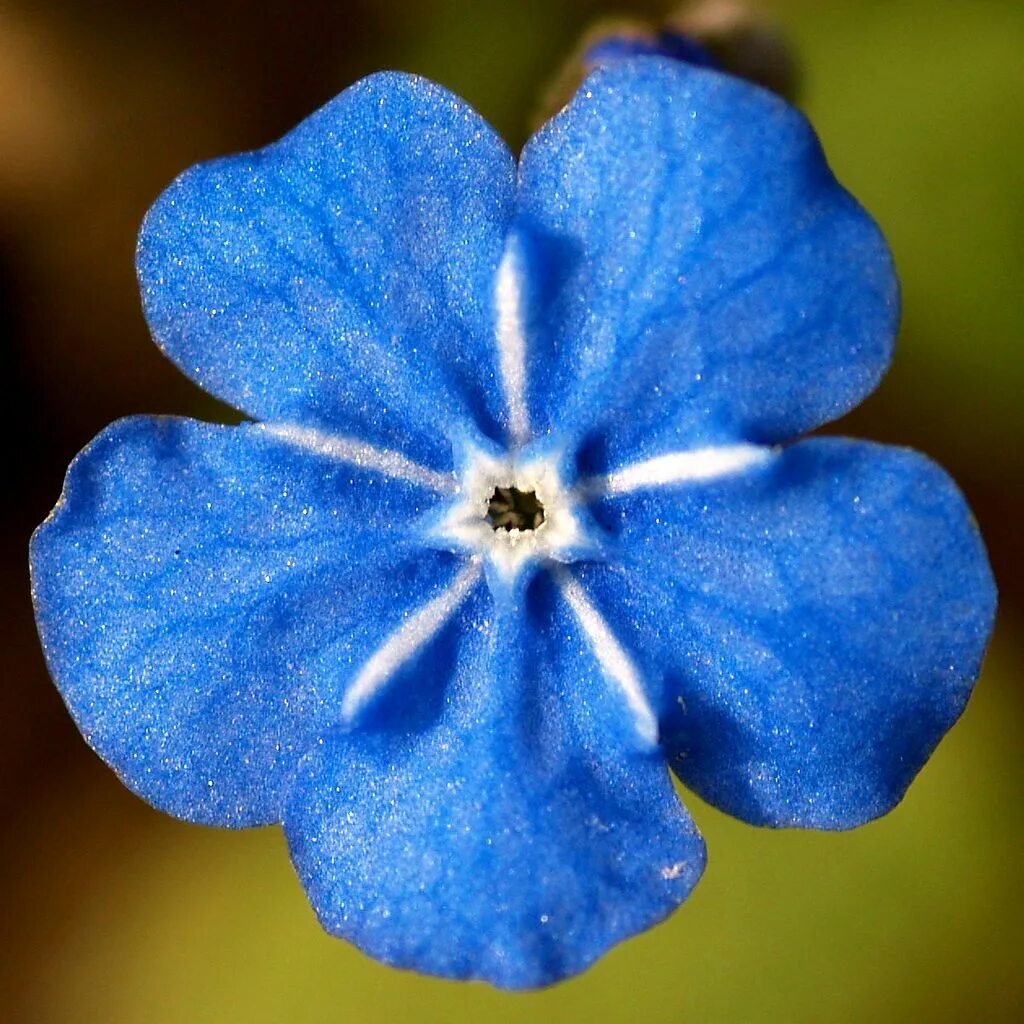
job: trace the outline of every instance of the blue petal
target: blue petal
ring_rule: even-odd
[[[451,465],[445,435],[452,418],[474,420],[483,433],[496,437],[504,414],[495,377],[492,287],[515,194],[514,161],[504,144],[475,112],[441,87],[414,77],[390,73],[372,76],[353,86],[267,149],[195,166],[176,180],[151,209],[141,230],[137,261],[146,315],[158,345],[187,373],[213,393],[259,419],[327,426],[391,448],[439,468]]]
[[[409,517],[436,497],[416,487],[287,446],[257,426],[223,427],[176,419],[135,418],[118,422],[99,436],[72,464],[61,501],[33,538],[31,558],[37,619],[50,670],[85,738],[133,790],[157,806],[184,819],[237,827],[279,820],[284,782],[320,730],[335,722],[346,682],[412,607],[447,585],[459,568],[454,556],[420,549],[408,526]]]
[[[285,814],[285,828],[297,868],[323,926],[387,963],[443,976],[485,979],[502,988],[542,986],[586,968],[612,944],[655,923],[686,898],[704,868],[704,844],[675,795],[660,751],[641,750],[619,695],[607,685],[546,573],[534,579],[523,611],[497,612],[483,586],[428,649],[394,680],[374,719],[357,732],[331,732],[302,766]]]
[[[818,439],[797,444],[763,468],[711,483],[657,489],[603,501],[594,513],[620,544],[624,568],[589,567],[583,575],[587,587],[649,679],[663,686],[662,735],[678,776],[705,799],[750,823],[846,829],[885,813],[897,803],[942,736],[961,714],[976,678],[994,618],[995,588],[976,524],[958,491],[943,471],[916,452],[841,439]]]
[[[522,158],[520,224],[528,269],[529,404],[537,432],[562,431],[584,443],[584,469],[596,472],[631,459],[728,439],[768,442],[789,438],[847,411],[874,388],[889,363],[898,319],[898,289],[888,249],[874,222],[833,179],[810,124],[776,96],[735,78],[654,57],[607,65],[588,79],[572,104],[529,143]]]
[[[703,44],[696,39],[680,32],[665,30],[652,34],[626,30],[599,38],[587,48],[583,58],[586,65],[591,67],[640,56],[662,56],[700,67],[719,68],[719,62]]]

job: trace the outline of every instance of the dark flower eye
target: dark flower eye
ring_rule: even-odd
[[[488,501],[486,518],[494,530],[537,530],[545,521],[544,507],[537,497],[536,492],[531,490],[521,491],[513,486],[500,487],[496,486],[492,495]]]

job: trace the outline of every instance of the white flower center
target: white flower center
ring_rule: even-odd
[[[502,458],[471,448],[460,477],[457,497],[438,529],[438,534],[463,549],[486,558],[501,578],[511,582],[525,564],[532,560],[564,562],[572,549],[580,547],[585,541],[569,490],[564,485],[553,460],[519,456]]]

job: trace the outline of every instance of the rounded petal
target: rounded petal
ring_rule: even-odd
[[[457,558],[419,548],[408,521],[434,497],[421,487],[290,446],[254,424],[228,428],[181,419],[137,418],[117,422],[73,461],[60,502],[32,539],[31,559],[37,620],[50,671],[85,738],[135,792],[162,809],[189,820],[234,827],[278,821],[284,783],[319,731],[338,720],[342,697],[351,678],[412,606],[446,587],[458,570]]]
[[[659,750],[640,749],[618,695],[605,684],[577,628],[546,575],[540,573],[527,593],[527,614],[497,612],[483,587],[417,659],[407,664],[359,731],[330,733],[302,764],[284,818],[294,862],[323,926],[386,963],[449,977],[485,979],[502,988],[543,986],[584,969],[614,943],[658,921],[686,898],[704,868],[704,844],[676,797]]]
[[[602,501],[594,513],[619,542],[624,568],[587,567],[583,582],[649,680],[663,687],[661,735],[678,776],[705,799],[732,814],[756,824],[834,829],[854,826],[891,810],[965,705],[979,671],[995,610],[995,588],[977,526],[953,482],[938,467],[916,452],[831,437],[801,442],[753,470],[716,481],[642,491]]]
[[[518,229],[525,257],[528,352],[528,402],[537,432],[564,431],[584,446],[584,470],[604,471],[623,461],[729,440],[771,443],[793,437],[850,409],[875,387],[890,361],[898,318],[898,287],[887,246],[873,221],[834,180],[808,120],[780,99],[739,79],[659,58],[644,58],[607,65],[588,79],[571,105],[530,141],[523,154]]]
[[[216,395],[259,419],[326,427],[392,448],[438,468],[451,466],[445,435],[453,418],[474,420],[481,431],[495,437],[504,413],[495,378],[493,283],[515,194],[513,157],[491,128],[463,102],[439,86],[412,76],[385,72],[349,88],[275,144],[258,151],[198,165],[179,177],[151,208],[140,233],[137,262],[146,315],[157,343],[186,373]]]

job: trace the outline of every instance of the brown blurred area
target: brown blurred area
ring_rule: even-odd
[[[448,2],[246,3],[234,0],[173,4],[7,0],[0,10],[0,311],[6,479],[0,525],[0,671],[5,699],[0,717],[0,877],[7,921],[0,945],[0,1019],[33,1020],[33,993],[47,982],[46,962],[75,906],[103,888],[112,862],[128,872],[180,826],[155,814],[127,792],[81,741],[48,677],[35,636],[27,572],[27,538],[57,500],[67,463],[109,421],[135,412],[174,413],[213,419],[237,418],[187,381],[153,346],[141,314],[133,268],[135,234],[146,208],[177,173],[201,159],[266,144],[357,78],[386,66],[424,73],[461,93],[517,145],[523,140],[533,107],[586,26],[601,13],[655,14],[664,7],[652,3],[549,2],[458,4]],[[957,398],[939,355],[930,363],[921,327],[910,326],[908,362],[898,364],[883,389],[839,426],[841,431],[919,447],[946,465],[967,494],[986,537],[1002,596],[1002,629],[1016,632],[1024,606],[1024,428],[1020,420],[988,429],[976,397],[985,385]],[[1000,677],[1012,715],[1022,715],[1019,684],[1012,673]],[[828,74],[809,51],[809,88]],[[957,401],[966,437],[946,429]],[[976,420],[990,458],[970,437]],[[1008,212],[1023,245],[1020,208]],[[969,339],[982,363],[988,358],[982,339]],[[1013,301],[1024,306],[1019,280]],[[52,870],[37,860],[52,855]]]

